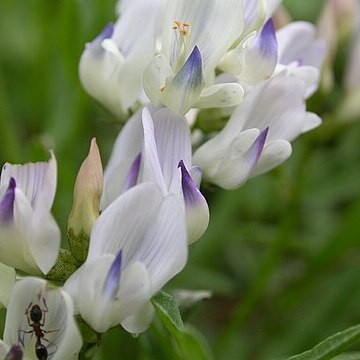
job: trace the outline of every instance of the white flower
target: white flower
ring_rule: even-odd
[[[281,163],[291,155],[291,147],[290,142],[302,133],[311,130],[322,122],[316,114],[306,112],[305,106],[304,95],[306,88],[302,81],[294,77],[286,77],[285,74],[281,74],[255,87],[248,95],[242,105],[237,108],[222,131],[201,146],[194,154],[194,163],[202,167],[205,179],[226,189],[233,189],[239,187],[249,178],[268,171]]]
[[[37,278],[28,277],[18,281],[12,290],[6,315],[5,329],[4,334],[4,343],[10,345],[19,345],[22,349],[25,360],[37,360],[40,358],[36,354],[36,348],[43,353],[47,353],[52,360],[76,360],[82,345],[82,341],[81,336],[76,326],[73,316],[73,306],[70,296],[65,292],[59,288],[55,288],[44,280]],[[42,324],[40,328],[44,336],[37,341],[37,337],[35,333],[30,331],[36,330],[31,324],[35,322],[31,317],[31,311],[34,305],[40,318],[39,322]]]
[[[320,77],[319,73],[326,54],[326,45],[325,41],[317,36],[317,30],[315,26],[308,22],[299,21],[291,23],[280,29],[276,32],[276,36],[278,43],[278,65],[275,71],[275,74],[285,70],[289,76],[294,76],[304,81],[307,88],[305,95],[306,98],[313,94],[317,89]]]
[[[60,231],[50,212],[55,194],[57,173],[55,156],[51,153],[51,159],[47,162],[30,163],[23,165],[4,164],[1,174],[0,193],[0,261],[5,264],[30,273],[42,273],[47,274],[55,263],[58,254],[60,243]]]
[[[128,122],[116,140],[112,154],[105,172],[105,179],[104,192],[101,205],[103,209],[122,193],[136,184],[143,182],[152,182],[160,186],[164,195],[174,193],[183,204],[187,218],[189,243],[199,239],[206,229],[209,221],[209,210],[205,199],[198,188],[201,178],[201,170],[197,167],[193,167],[191,161],[191,145],[189,129],[185,119],[168,109],[153,110],[152,115],[146,107],[142,112],[136,113]]]
[[[1,281],[0,286],[0,308],[2,307],[6,307],[8,302],[8,298],[11,290],[16,280],[16,273],[14,268],[5,265],[1,263],[0,264],[0,277]]]
[[[121,9],[120,17],[115,25],[109,24],[95,40],[88,44],[82,55],[79,66],[80,79],[83,86],[88,93],[101,103],[119,118],[126,118],[129,109],[143,99],[141,84],[142,73],[155,54],[155,39],[153,30],[157,7],[153,1],[134,0],[126,2]]]
[[[166,2],[164,14],[161,19],[162,26],[158,40],[158,49],[159,53],[145,70],[143,78],[143,86],[146,94],[153,105],[164,105],[181,115],[185,114],[193,107],[207,108],[212,107],[225,107],[237,105],[241,102],[243,95],[243,88],[237,83],[213,85],[215,69],[220,59],[227,50],[240,36],[243,30],[243,13],[242,2],[235,0],[175,0]]]
[[[278,58],[278,47],[273,24],[271,19],[269,19],[258,33],[255,30],[242,40],[238,46],[231,50],[223,57],[219,67],[223,70],[236,75],[242,82],[253,85],[261,82],[271,77],[277,64]]]
[[[152,318],[153,310],[149,300],[157,292],[174,276],[184,267],[187,257],[186,227],[184,213],[180,204],[175,195],[163,196],[161,189],[156,184],[144,183],[132,188],[120,196],[105,209],[97,220],[91,233],[90,246],[87,261],[65,282],[65,287],[72,295],[77,308],[84,320],[98,332],[104,332],[120,323],[128,332],[137,333],[144,331],[148,326]]]
[[[288,25],[275,32],[271,17],[264,24],[262,28],[259,32],[255,31],[251,33],[240,42],[238,46],[228,52],[222,59],[219,65],[220,69],[229,73],[236,75],[240,82],[249,85],[256,85],[276,74],[284,72],[289,76],[294,76],[299,78],[308,86],[304,97],[308,97],[314,93],[318,86],[320,69],[324,59],[326,51],[325,41],[318,38],[316,27],[308,22],[295,22]],[[253,90],[250,86],[249,91]]]

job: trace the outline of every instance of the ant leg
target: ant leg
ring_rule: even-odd
[[[44,326],[45,324],[46,318],[46,314],[48,311],[48,309],[45,298],[43,298],[44,309],[41,309],[41,310],[43,314],[43,320],[41,324],[41,326]]]
[[[27,318],[27,320],[29,327],[33,326],[31,325],[31,321],[29,315],[33,302],[32,304],[32,301],[26,309],[25,314]]]
[[[25,346],[24,342],[25,334],[33,334],[34,332],[34,330],[27,331],[20,329],[18,331],[18,341],[23,347]],[[19,334],[23,334],[22,336]]]
[[[46,334],[50,334],[51,333],[57,332],[60,330],[41,330]]]
[[[57,345],[52,341],[50,341],[50,340],[46,338],[42,338],[42,341],[44,341],[48,343],[47,348],[47,350],[52,350],[53,348],[53,351],[47,355],[49,355],[49,357],[55,354],[58,349],[58,345]]]

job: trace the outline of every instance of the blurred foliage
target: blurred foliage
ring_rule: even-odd
[[[328,336],[360,322],[360,185],[360,121],[345,124],[333,116],[342,88],[340,82],[334,92],[326,96],[316,95],[309,104],[324,118],[324,125],[296,141],[292,158],[273,172],[250,181],[239,190],[228,192],[210,187],[205,190],[211,211],[211,222],[205,237],[191,248],[190,260],[185,270],[169,284],[168,291],[178,288],[211,289],[214,297],[184,312],[184,320],[199,329],[209,341],[217,360],[244,359],[268,360],[285,358],[309,349]],[[119,126],[113,117],[86,95],[79,84],[77,66],[84,44],[94,38],[109,21],[115,21],[114,0],[1,0],[0,6],[0,160],[15,162],[43,160],[48,157],[47,149],[54,148],[58,162],[59,176],[54,211],[65,238],[67,215],[71,209],[72,189],[77,171],[86,154],[92,137],[96,135],[105,164]],[[149,331],[135,339],[117,327],[101,338],[101,349],[94,349],[96,359],[176,359],[165,329],[156,322]],[[324,1],[284,0],[295,19],[315,20]],[[356,358],[359,344],[344,359]]]

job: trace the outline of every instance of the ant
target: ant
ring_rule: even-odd
[[[25,312],[27,319],[28,325],[33,329],[29,331],[19,330],[20,331],[27,334],[35,334],[36,338],[35,348],[35,352],[37,359],[42,360],[48,360],[48,352],[46,347],[41,343],[41,339],[48,342],[48,340],[44,338],[45,334],[54,331],[47,331],[42,328],[45,324],[46,318],[46,313],[48,313],[48,308],[44,297],[43,300],[44,310],[37,304],[30,303]]]

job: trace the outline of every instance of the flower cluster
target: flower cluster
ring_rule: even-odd
[[[250,178],[269,171],[291,156],[291,142],[301,134],[318,126],[322,121],[317,115],[306,111],[306,99],[317,89],[320,69],[325,52],[324,42],[317,38],[315,26],[305,22],[295,22],[276,30],[272,18],[279,1],[247,0],[122,0],[118,6],[118,20],[104,29],[98,37],[86,46],[79,64],[80,80],[86,91],[123,121],[133,113],[118,136],[104,174],[96,141],[92,141],[89,154],[83,163],[76,179],[73,204],[68,223],[69,250],[60,250],[60,230],[51,214],[55,193],[57,166],[53,152],[49,161],[22,165],[5,164],[1,173],[0,196],[0,269],[2,281],[0,288],[0,303],[7,308],[6,328],[0,354],[11,359],[38,359],[42,350],[52,354],[52,359],[73,359],[81,348],[81,339],[73,319],[73,314],[79,314],[96,332],[101,333],[120,324],[129,332],[136,334],[146,330],[154,314],[151,299],[166,283],[183,269],[187,260],[188,246],[203,235],[209,223],[209,208],[200,188],[201,179],[226,189],[236,189]],[[55,288],[45,280],[29,277],[16,281],[16,270],[64,282],[63,289]],[[223,118],[208,132],[198,120],[215,115]]]

